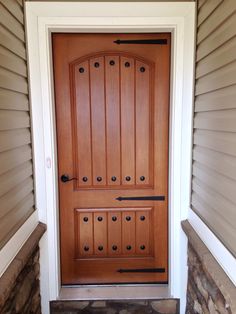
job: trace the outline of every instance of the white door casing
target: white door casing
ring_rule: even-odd
[[[187,218],[190,201],[191,170],[192,125],[193,82],[194,72],[195,20],[195,3],[191,2],[180,3],[176,2],[169,3],[155,2],[76,2],[25,2],[29,72],[34,154],[36,205],[38,212],[39,220],[47,224],[47,233],[40,242],[41,254],[41,285],[42,307],[44,314],[48,313],[48,300],[56,300],[60,294],[60,264],[58,218],[57,160],[56,147],[56,133],[54,107],[53,74],[51,47],[51,32],[82,32],[86,33],[105,32],[171,32],[172,38],[170,107],[169,202],[169,286],[170,296],[181,298],[181,313],[184,313],[187,271],[187,249],[186,238],[181,230],[180,221]]]

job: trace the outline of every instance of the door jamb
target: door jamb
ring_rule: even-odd
[[[33,129],[34,164],[36,203],[39,220],[47,224],[47,232],[40,243],[41,253],[41,289],[43,313],[48,313],[48,300],[54,300],[58,298],[60,289],[59,235],[58,226],[58,200],[55,122],[51,44],[51,32],[172,32],[171,82],[170,95],[170,131],[169,194],[169,279],[170,295],[181,299],[181,309],[185,304],[187,269],[187,240],[180,227],[180,221],[187,218],[190,201],[191,170],[192,126],[192,113],[194,72],[195,20],[195,3],[191,2],[180,3],[130,2],[117,3],[107,2],[70,3],[56,2],[26,2],[25,4],[31,105],[31,113]]]

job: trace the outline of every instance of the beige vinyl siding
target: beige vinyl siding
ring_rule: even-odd
[[[0,0],[0,248],[6,243],[31,214],[34,210],[33,175],[30,124],[30,119],[28,89],[27,74],[26,53],[24,27],[23,5],[22,1],[12,0]]]
[[[236,0],[200,0],[198,5],[197,48],[195,103],[193,146],[193,169],[192,192],[192,208],[202,219],[231,252],[236,256]]]

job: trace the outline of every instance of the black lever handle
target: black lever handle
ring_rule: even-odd
[[[78,179],[76,178],[70,178],[69,175],[65,174],[63,174],[60,179],[61,179],[62,182],[65,183],[69,181],[76,180]]]

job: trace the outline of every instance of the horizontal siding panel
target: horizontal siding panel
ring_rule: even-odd
[[[34,197],[32,192],[30,195],[29,195],[16,207],[5,217],[0,221],[0,228],[1,232],[0,235],[0,248],[2,248],[6,243],[19,228],[35,210],[33,206],[34,204]]]
[[[23,59],[26,60],[26,51],[24,43],[16,37],[11,33],[4,28],[4,27],[0,25],[0,45],[4,46],[5,47]]]
[[[236,183],[235,181],[220,174],[194,161],[193,166],[193,176],[194,176],[208,186],[214,191],[225,197],[227,199],[236,205]]]
[[[22,164],[27,161],[31,160],[32,158],[31,148],[30,144],[10,151],[5,152],[0,154],[0,175]]]
[[[26,78],[23,78],[23,77],[16,74],[8,71],[2,68],[0,68],[0,87],[11,90],[26,94],[28,93],[28,84]]]
[[[235,228],[234,228],[230,225],[226,223],[226,221],[222,219],[222,217],[217,214],[209,205],[208,207],[201,198],[195,193],[193,193],[192,198],[192,207],[193,209],[202,219],[216,235],[232,253],[236,256],[236,235]]]
[[[196,81],[196,95],[198,95],[212,91],[218,89],[229,86],[235,84],[236,84],[236,61],[234,62],[229,64],[224,67],[217,70],[212,73],[201,78]]]
[[[0,113],[0,130],[9,130],[13,129],[26,128],[30,127],[30,119],[29,114],[28,112],[20,111],[1,110]]]
[[[231,85],[233,86],[226,87],[206,94],[200,95],[195,98],[195,112],[210,111],[229,109],[231,109],[236,108],[236,85]]]
[[[231,109],[231,110],[220,111],[220,112],[224,112],[228,111],[228,115],[226,114],[222,114],[222,116],[218,115],[219,116],[215,115],[210,116],[203,112],[195,114],[194,123],[194,128],[200,129],[211,130],[219,131],[232,132],[236,132],[236,125],[235,121],[236,121],[235,113],[235,109]],[[230,113],[232,113],[232,116],[230,116]]]
[[[193,144],[192,191],[192,208],[202,219],[228,249],[236,256],[236,141],[236,0],[208,0],[203,2],[198,12],[198,17],[196,63],[195,106]]]
[[[222,152],[236,157],[236,137],[234,133],[213,132],[209,131],[201,130],[196,130],[194,133],[194,144],[214,150],[218,152]]]
[[[29,109],[29,104],[28,95],[23,94],[13,91],[0,88],[0,109],[26,111],[30,110]]]
[[[200,147],[195,145],[193,151],[193,160],[196,161],[201,164],[205,165],[206,167],[218,172],[219,173],[232,179],[236,181],[236,166],[235,157],[233,157],[222,152],[221,153],[210,149],[206,147]]]
[[[23,181],[29,177],[33,175],[32,161],[27,161],[21,165],[7,172],[0,176],[0,197],[18,185],[21,185]]]
[[[234,14],[228,19],[217,29],[204,41],[198,45],[197,50],[197,61],[201,60],[203,58],[219,47],[232,38],[235,37],[236,21],[236,14]]]
[[[26,62],[21,58],[19,58],[19,57],[8,50],[0,46],[0,66],[6,69],[16,73],[22,76],[27,77],[27,71]]]
[[[31,137],[30,130],[28,129],[16,129],[14,130],[9,130],[0,132],[0,152],[3,152],[12,149],[32,143],[31,142]],[[1,116],[1,111],[0,114]]]
[[[207,0],[199,0],[197,1],[198,7],[199,10],[203,5],[203,4],[207,2]]]
[[[0,4],[1,2],[13,16],[23,25],[24,23],[23,11],[22,6],[20,6],[18,2],[14,0],[0,0]]]
[[[23,0],[17,0],[18,4],[23,7]]]
[[[222,218],[223,219],[236,230],[235,219],[235,204],[231,202],[224,198],[221,194],[217,193],[210,188],[202,182],[197,179],[196,180],[194,177],[192,186],[193,190],[196,194],[200,195],[201,197],[208,206],[212,207]]]
[[[217,8],[204,22],[198,29],[197,39],[197,43],[199,43],[205,39],[211,33],[222,23],[231,15],[236,11],[236,1],[234,0],[225,0],[227,1],[223,1],[221,5],[217,7]]]
[[[209,15],[224,1],[222,0],[209,0],[207,1],[206,1],[203,7],[199,10],[198,17],[198,26],[205,20],[209,17]]]
[[[12,15],[0,2],[0,18],[1,22],[4,26],[6,28],[19,39],[23,42],[25,41],[24,29],[22,24],[12,16]]]
[[[0,219],[6,215],[15,207],[16,207],[18,203],[33,191],[33,179],[31,178],[27,178],[22,184],[16,187],[12,190],[5,194],[0,198]]]
[[[216,50],[198,63],[196,69],[196,78],[202,77],[203,76],[220,68],[236,60],[236,37],[234,37],[234,38]]]
[[[34,193],[33,176],[32,155],[30,125],[29,105],[26,54],[23,3],[21,0],[0,0],[0,250],[34,211]]]

